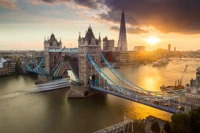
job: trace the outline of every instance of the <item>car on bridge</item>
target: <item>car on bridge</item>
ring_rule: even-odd
[[[105,90],[109,90],[109,88],[107,87],[105,87]]]
[[[185,110],[183,106],[178,106],[177,109],[183,111]]]
[[[152,103],[157,104],[159,105],[159,101],[155,101]]]
[[[169,104],[167,103],[162,104],[167,107],[169,107]]]

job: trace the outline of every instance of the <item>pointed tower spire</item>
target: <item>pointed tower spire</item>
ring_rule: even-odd
[[[99,34],[99,41],[101,41],[100,31]]]
[[[127,44],[126,29],[125,17],[124,10],[122,13],[120,27],[119,35],[118,46],[120,51],[127,51]]]
[[[91,24],[89,24],[89,28],[87,29],[92,29],[91,26]]]
[[[79,31],[79,39],[78,39],[80,42],[81,38],[81,33]]]

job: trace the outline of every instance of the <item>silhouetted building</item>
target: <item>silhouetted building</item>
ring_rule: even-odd
[[[8,69],[8,73],[11,74],[16,72],[15,69],[16,65],[16,61],[15,61],[11,59],[9,60],[7,60],[5,64],[6,65]]]
[[[176,51],[176,47],[174,47],[174,53]]]
[[[114,40],[108,40],[107,35],[104,39],[103,37],[103,51],[114,51]]]
[[[4,58],[0,58],[0,76],[4,76],[8,75],[8,67],[6,67],[5,63],[6,65],[6,60]]]
[[[172,51],[171,50],[171,44],[168,44],[168,52]]]
[[[119,51],[127,51],[127,41],[126,30],[125,15],[123,10],[122,14],[120,26],[119,36],[118,45]]]
[[[40,57],[44,56],[44,51],[42,51],[30,50],[31,51],[27,51],[27,56],[34,59],[38,57]]]
[[[4,67],[4,63],[7,61],[3,58],[0,58],[0,68],[3,68]]]
[[[145,52],[145,46],[134,46],[133,52],[134,51],[141,52]]]

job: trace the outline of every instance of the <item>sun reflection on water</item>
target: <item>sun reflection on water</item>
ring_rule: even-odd
[[[159,91],[159,88],[162,81],[162,78],[158,75],[150,75],[145,77],[144,76],[143,80],[140,80],[139,84],[144,88],[148,90],[155,91]]]
[[[134,119],[143,119],[149,116],[150,115],[158,117],[158,118],[170,121],[170,119],[172,114],[156,109],[145,105],[133,102],[132,102],[127,106],[126,111],[126,115],[129,117],[133,117],[134,115]]]

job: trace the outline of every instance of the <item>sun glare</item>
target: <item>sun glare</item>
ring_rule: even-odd
[[[155,37],[149,37],[145,39],[146,42],[152,45],[154,45],[159,42],[160,42],[160,39]]]

